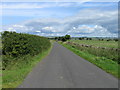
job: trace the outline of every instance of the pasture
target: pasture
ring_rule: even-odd
[[[118,48],[118,42],[111,40],[113,41],[106,41],[108,40],[100,41],[96,39],[97,40],[69,40],[72,42],[80,44],[90,45],[98,47],[103,47],[114,48]]]

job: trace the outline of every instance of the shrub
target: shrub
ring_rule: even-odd
[[[12,59],[8,59],[11,57],[16,58],[21,57],[27,55],[31,55],[33,56],[38,54],[45,50],[47,50],[50,46],[51,45],[49,40],[47,38],[34,35],[20,33],[12,32],[5,31],[5,32],[1,34],[2,38],[2,53],[4,57],[3,58],[3,66],[7,66],[8,62],[10,63]]]
[[[53,39],[65,42],[66,41],[71,39],[71,36],[70,35],[66,35],[61,37],[56,37]]]

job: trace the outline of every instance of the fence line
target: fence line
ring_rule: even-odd
[[[97,48],[110,50],[120,51],[120,49],[118,48],[114,48],[102,47],[96,47],[92,45],[80,44],[72,42],[65,42],[68,44],[72,45],[85,47],[94,48],[96,49]]]

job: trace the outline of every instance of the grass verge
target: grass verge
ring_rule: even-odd
[[[94,64],[100,68],[104,70],[108,73],[109,73],[118,78],[120,78],[120,72],[118,72],[118,68],[120,68],[120,65],[113,61],[104,57],[98,57],[93,55],[86,52],[84,52],[72,47],[72,46],[69,45],[64,43],[59,43],[68,49],[72,51],[76,54],[85,59]]]
[[[0,70],[0,90],[2,89],[2,70]]]
[[[17,64],[15,64],[9,69],[3,71],[2,73],[2,77],[3,81],[2,84],[2,88],[15,88],[19,86],[17,85],[20,85],[23,81],[24,79],[27,75],[37,63],[41,61],[44,57],[48,55],[52,48],[52,46],[51,44],[51,48],[50,48],[46,51],[44,51],[41,53],[33,57],[29,55],[25,57],[23,57],[19,60],[20,61],[15,63]],[[25,63],[25,60],[27,61]],[[29,63],[28,61],[28,60],[29,60]],[[27,60],[26,59],[29,59]]]

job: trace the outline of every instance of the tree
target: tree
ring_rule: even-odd
[[[64,42],[68,40],[64,37],[63,36],[61,40]]]
[[[71,36],[69,35],[65,35],[65,39],[68,40],[72,39],[71,38]]]
[[[55,40],[58,40],[58,37],[55,37]]]
[[[92,40],[92,38],[89,38],[89,40]]]
[[[79,40],[83,40],[83,38],[79,38]]]
[[[64,42],[71,39],[71,36],[69,35],[64,35],[66,36],[59,37],[55,37],[54,39],[59,41],[63,41]]]
[[[61,41],[62,39],[62,37],[58,37],[58,40]]]
[[[113,40],[117,42],[119,40],[117,38]]]
[[[104,41],[104,39],[101,39],[101,41]]]
[[[86,38],[86,40],[89,40],[89,38]]]

